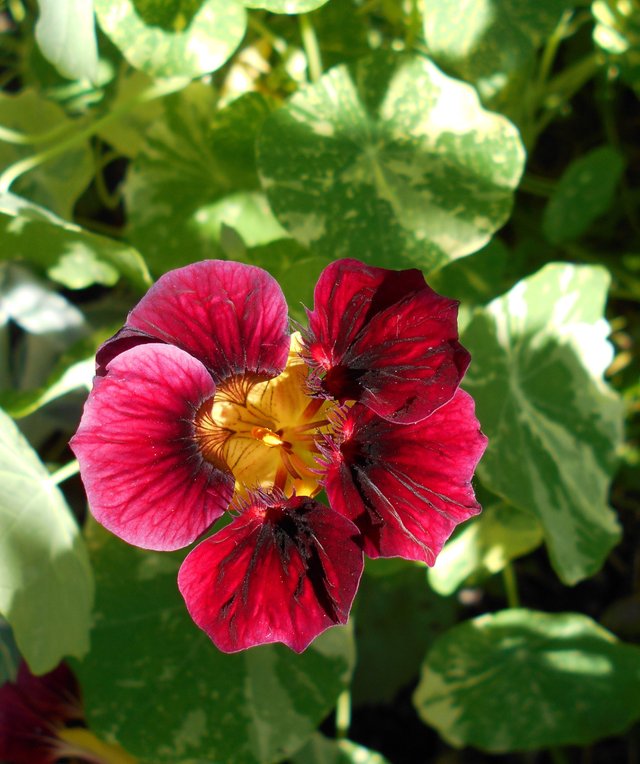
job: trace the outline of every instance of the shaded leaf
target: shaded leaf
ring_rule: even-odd
[[[563,745],[587,745],[599,739],[625,731],[640,715],[640,698],[637,689],[640,678],[640,648],[622,643],[588,617],[575,613],[551,614],[521,609],[513,609],[494,614],[485,615],[459,625],[441,637],[427,656],[421,681],[414,695],[414,702],[420,716],[454,746],[472,745],[491,752],[524,751]],[[517,709],[517,713],[505,713],[506,709]]]
[[[622,409],[620,401],[601,378],[613,355],[607,339],[608,325],[602,316],[609,280],[606,270],[597,267],[550,264],[536,274],[518,283],[508,294],[479,309],[462,336],[474,359],[464,384],[476,400],[478,416],[490,443],[477,472],[488,488],[518,507],[534,512],[541,521],[552,563],[564,583],[572,584],[597,572],[611,548],[618,541],[620,532],[615,516],[607,504],[609,481],[615,467],[615,454],[622,438]]]
[[[61,492],[51,481],[45,467],[9,417],[0,410],[0,610],[10,623],[19,648],[34,673],[39,674],[52,670],[65,655],[81,657],[88,649],[88,638],[93,590],[91,571],[80,532]]]
[[[194,83],[182,92],[166,99],[165,119],[150,130],[145,145],[131,165],[124,190],[130,221],[131,241],[145,253],[152,270],[158,273],[204,258],[220,256],[219,232],[222,221],[241,230],[251,229],[257,215],[267,227],[279,229],[263,199],[246,197],[229,199],[225,210],[212,206],[236,190],[252,191],[258,187],[254,153],[255,134],[270,111],[268,101],[254,92],[243,96],[219,111],[213,89],[200,83]],[[246,214],[248,218],[246,225],[242,220]]]
[[[92,179],[94,170],[92,153],[87,140],[79,142],[63,154],[39,166],[20,177],[12,185],[13,191],[67,219],[71,218],[74,203]],[[0,125],[30,135],[43,134],[59,128],[63,133],[67,127],[70,134],[74,128],[74,122],[67,118],[61,108],[31,90],[24,90],[18,95],[0,94]],[[0,142],[0,167],[5,167],[34,154],[33,146]]]
[[[258,162],[262,183],[276,216],[294,238],[317,253],[332,258],[357,255],[367,261],[386,266],[403,267],[410,260],[429,271],[480,248],[509,216],[513,192],[522,171],[524,153],[516,130],[505,118],[481,109],[475,90],[446,76],[424,57],[380,54],[348,66],[337,66],[322,77],[319,82],[301,90],[267,119],[258,141]]]
[[[609,209],[613,201],[614,195],[623,173],[625,162],[619,152],[609,146],[603,146],[582,155],[571,163],[561,177],[544,211],[543,222],[543,230],[548,240],[556,244],[577,238],[588,229],[591,224]]]
[[[430,590],[425,580],[425,566],[392,559],[368,560],[356,602],[356,614],[355,618],[358,658],[352,692],[354,702],[363,704],[390,703],[399,690],[417,677],[424,654],[437,636],[454,623],[457,607],[455,601],[442,599]]]

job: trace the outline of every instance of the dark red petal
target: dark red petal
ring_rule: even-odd
[[[457,524],[480,511],[470,482],[477,464],[486,446],[487,439],[480,431],[472,398],[459,389],[451,400],[421,422],[403,426],[393,425],[357,403],[348,411],[343,427],[345,442],[328,449],[325,456],[328,466],[324,485],[332,507],[356,522],[364,537],[364,552],[373,558],[397,556],[433,564],[444,543]]]
[[[341,260],[330,265],[322,273],[315,290],[314,311],[309,313],[310,331],[305,343],[311,359],[326,372],[322,383],[324,392],[340,401],[357,400],[385,419],[405,424],[422,420],[453,396],[469,364],[469,354],[458,342],[457,319],[457,302],[436,294],[426,283],[418,270],[393,271],[364,265],[355,260]]]
[[[98,521],[125,541],[147,549],[174,550],[190,544],[224,512],[232,497],[234,482],[232,474],[204,460],[195,440],[194,417],[202,403],[214,395],[215,385],[210,375],[201,363],[183,351],[169,345],[147,344],[130,349],[114,358],[108,366],[108,375],[97,378],[87,401],[79,428],[70,445],[78,459],[91,510]]]
[[[60,747],[56,731],[68,722],[82,720],[78,684],[68,668],[63,663],[53,671],[41,676],[33,676],[22,662],[15,683],[7,683],[0,688],[0,760],[18,764],[52,764],[60,759]]]
[[[96,375],[100,376],[104,376],[108,365],[113,358],[125,351],[139,345],[152,343],[158,344],[160,340],[140,330],[125,326],[119,330],[116,334],[107,340],[101,345],[96,354]]]
[[[233,652],[264,643],[282,642],[297,652],[302,652],[314,638],[329,627],[346,622],[363,568],[362,551],[357,541],[358,530],[349,520],[306,496],[276,502],[258,496],[232,523],[198,545],[186,558],[179,572],[178,584],[192,618],[223,652]]]
[[[139,330],[138,340],[144,342],[147,335],[182,349],[202,362],[217,382],[232,376],[249,373],[268,378],[278,375],[285,366],[290,345],[286,301],[278,284],[267,272],[257,267],[231,262],[211,260],[196,263],[170,272],[162,276],[129,314],[125,330]],[[107,355],[119,351],[119,347],[112,345],[102,351]],[[125,339],[134,343],[136,339],[130,332]],[[117,334],[109,343],[123,338]]]

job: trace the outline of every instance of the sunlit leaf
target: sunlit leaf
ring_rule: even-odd
[[[38,0],[40,12],[35,29],[35,37],[44,56],[53,63],[62,75],[71,79],[87,79],[95,83],[98,72],[98,58],[94,19],[93,0]]]
[[[444,596],[450,595],[466,582],[475,584],[487,577],[500,571],[511,561],[533,550],[543,542],[543,533],[539,522],[533,514],[504,504],[485,507],[481,515],[464,524],[456,537],[448,542],[440,554],[434,567],[427,572],[429,583],[435,591]]]
[[[380,754],[372,750],[348,740],[330,740],[316,732],[306,745],[291,758],[291,764],[388,764],[388,760]]]
[[[569,745],[587,745],[599,739],[625,731],[640,715],[640,696],[637,691],[640,674],[640,648],[622,643],[588,617],[575,613],[550,614],[522,609],[513,609],[494,614],[484,615],[455,627],[440,638],[428,655],[424,665],[422,679],[413,698],[419,715],[455,747],[469,745],[496,753]]]
[[[547,238],[554,244],[572,240],[584,233],[595,220],[606,212],[612,204],[615,192],[624,171],[624,160],[618,151],[608,146],[603,146],[582,155],[571,163],[563,174],[554,190],[544,211],[543,230]]]
[[[522,87],[530,84],[535,51],[558,22],[563,11],[573,5],[569,0],[538,0],[534,3],[528,0],[473,0],[423,0],[425,38],[430,53],[436,62],[463,79],[476,85],[483,99],[493,99],[511,85],[513,101],[522,103]]]
[[[552,264],[519,283],[507,294],[478,311],[462,336],[474,359],[464,383],[476,400],[478,415],[490,444],[479,466],[479,476],[491,491],[505,497],[512,504],[535,513],[541,521],[553,566],[565,583],[572,584],[598,571],[621,531],[607,501],[608,488],[622,434],[622,407],[618,398],[601,379],[612,358],[612,349],[607,341],[608,325],[602,316],[609,280],[605,268]]]
[[[93,157],[87,140],[79,141],[65,153],[56,157],[21,176],[12,185],[12,191],[37,203],[66,219],[71,219],[74,203],[88,185],[93,175]],[[0,94],[0,125],[28,135],[40,135],[53,130],[72,133],[75,127],[73,121],[67,118],[61,108],[31,90],[24,90],[18,95]],[[33,146],[16,144],[0,141],[0,167],[5,168],[18,161],[34,154]]]
[[[248,8],[255,8],[264,9],[272,13],[291,14],[299,14],[308,12],[316,9],[326,4],[329,0],[243,0],[244,5]]]
[[[447,77],[424,57],[380,54],[350,66],[338,66],[323,76],[319,82],[301,90],[267,119],[258,142],[258,161],[262,182],[277,218],[300,243],[327,257],[356,256],[381,265],[400,267],[412,261],[429,271],[480,248],[509,216],[513,191],[521,174],[524,154],[517,131],[504,117],[483,110],[472,87]]]
[[[219,68],[229,58],[244,36],[246,20],[244,8],[238,0],[209,0],[190,2],[175,0],[95,0],[95,9],[101,27],[132,65],[153,77],[169,77],[182,76],[195,78]]]
[[[51,481],[45,467],[9,417],[0,409],[0,611],[10,623],[19,648],[34,673],[44,673],[53,669],[65,655],[83,656],[87,650],[93,589],[91,571],[83,541],[75,521],[60,491]]]
[[[596,23],[593,34],[594,42],[605,53],[620,72],[626,81],[635,88],[636,92],[640,92],[640,8],[635,0],[594,0],[591,7]]]
[[[151,285],[151,279],[141,255],[126,244],[85,230],[60,218],[37,206],[12,194],[1,194],[0,199],[0,260],[22,261],[44,268],[48,277],[70,289],[81,289],[95,284],[114,285],[122,275],[142,291]]]
[[[192,761],[232,764],[265,764],[283,759],[305,741],[335,703],[353,668],[353,651],[348,629],[332,629],[315,641],[303,655],[297,655],[281,646],[263,646],[233,655],[222,654],[190,619],[176,585],[177,566],[184,554],[149,553],[129,546],[93,527],[90,546],[97,580],[97,599],[91,653],[78,668],[86,700],[90,726],[98,734],[111,734],[130,752],[156,764]]]

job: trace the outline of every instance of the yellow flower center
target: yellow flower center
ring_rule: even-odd
[[[196,437],[204,457],[212,463],[231,470],[236,480],[234,502],[251,490],[279,488],[288,496],[294,494],[312,496],[320,491],[315,455],[318,451],[316,443],[317,438],[331,429],[327,416],[335,404],[311,397],[306,393],[307,366],[300,357],[300,339],[298,333],[293,333],[286,367],[278,377],[259,383],[245,377],[235,377],[218,386],[215,396],[202,405],[195,419]]]

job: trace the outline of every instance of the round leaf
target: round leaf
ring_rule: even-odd
[[[619,399],[602,381],[603,372],[612,360],[612,351],[607,339],[609,328],[602,315],[609,282],[608,272],[599,267],[552,264],[517,284],[509,293],[479,310],[463,334],[463,343],[471,351],[473,362],[463,385],[475,397],[478,415],[490,444],[479,466],[479,476],[489,489],[515,505],[534,512],[541,521],[553,566],[565,583],[572,584],[597,572],[611,548],[619,539],[619,526],[607,502],[610,478],[615,468],[615,454],[622,437],[622,407]]]
[[[87,79],[95,83],[98,73],[98,59],[93,6],[92,0],[39,0],[40,14],[35,29],[35,37],[44,56],[53,63],[63,76],[73,79]]]
[[[96,733],[112,736],[131,753],[156,764],[192,761],[232,764],[252,764],[279,761],[300,746],[332,708],[353,667],[353,651],[348,629],[332,629],[313,643],[303,655],[296,655],[282,646],[264,646],[233,655],[222,654],[192,622],[177,588],[176,575],[182,554],[149,553],[126,545],[94,525],[89,533],[90,547],[96,572],[97,597],[91,653],[78,668],[86,700],[90,726]]]
[[[244,36],[246,21],[246,14],[242,5],[234,0],[205,0],[195,14],[187,18],[180,3],[152,2],[139,3],[132,0],[95,0],[95,9],[101,27],[132,65],[153,77],[171,77],[182,76],[195,78],[218,69],[228,60]]]
[[[423,668],[422,678],[413,698],[420,716],[454,746],[470,745],[496,753],[569,745],[587,745],[601,738],[622,732],[640,716],[640,696],[637,690],[640,677],[640,648],[622,643],[588,617],[574,613],[550,614],[522,609],[513,609],[494,614],[484,615],[455,627],[440,638],[428,655]]]
[[[316,84],[303,89],[266,120],[258,144],[258,164],[262,182],[277,218],[301,244],[332,258],[355,255],[378,265],[400,267],[410,260],[429,271],[480,248],[509,216],[513,192],[522,171],[524,153],[517,131],[506,118],[483,110],[472,87],[449,78],[423,57],[383,54],[331,70]]]

